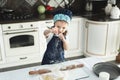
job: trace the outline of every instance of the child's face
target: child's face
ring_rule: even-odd
[[[68,23],[64,21],[56,21],[54,27],[58,30],[58,34],[63,33],[67,30]]]

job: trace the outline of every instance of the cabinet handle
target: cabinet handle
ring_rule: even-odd
[[[20,60],[28,59],[27,58],[27,57],[21,57]]]
[[[37,32],[37,30],[32,30],[28,31],[22,31],[14,32],[8,33],[10,32],[4,33],[5,35],[14,34],[26,33],[31,32]]]
[[[54,23],[51,21],[47,22],[45,23]]]

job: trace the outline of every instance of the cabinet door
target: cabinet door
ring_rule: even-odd
[[[41,62],[46,48],[46,41],[45,37],[43,33],[46,28],[44,21],[39,28],[40,40],[40,60]]]
[[[98,23],[90,22],[86,22],[86,45],[85,49],[86,47],[85,52],[86,53],[89,55],[96,55],[101,56],[99,55],[103,56],[101,55],[106,55],[106,49],[107,43],[108,29],[108,24],[104,23]]]
[[[108,43],[107,48],[107,53],[109,53],[111,55],[118,53],[118,51],[120,44],[120,22],[116,21],[118,22],[113,22],[109,23],[109,33],[108,31],[109,35],[108,33],[108,41],[109,39]]]
[[[39,29],[40,39],[40,61],[42,61],[43,56],[47,46],[46,38],[45,38],[44,34],[43,34],[46,29],[51,27],[52,25],[53,27],[53,20],[49,20],[45,21],[42,21],[41,20]]]
[[[80,24],[81,26],[80,21],[82,19],[75,18],[74,17],[68,27],[68,37],[69,49],[66,54],[65,56],[68,57],[72,57],[84,55],[81,53],[82,41],[81,43],[82,39],[81,41],[82,30]]]
[[[5,61],[4,58],[4,49],[3,42],[3,38],[1,26],[0,24],[0,63],[3,63]]]
[[[0,61],[2,61],[2,56],[0,51]],[[0,50],[1,52],[1,48]]]
[[[0,63],[2,60],[2,56],[1,47],[0,45]],[[0,44],[1,45],[1,42]]]

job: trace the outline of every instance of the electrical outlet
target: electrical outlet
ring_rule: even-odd
[[[108,3],[112,4],[116,4],[116,0],[108,0]]]

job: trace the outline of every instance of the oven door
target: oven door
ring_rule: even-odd
[[[6,56],[11,56],[25,54],[37,54],[35,53],[39,54],[40,53],[39,49],[40,51],[39,41],[40,43],[39,38],[39,36],[38,29],[32,29],[28,30],[24,30],[16,31],[4,32],[4,44],[5,48]]]

